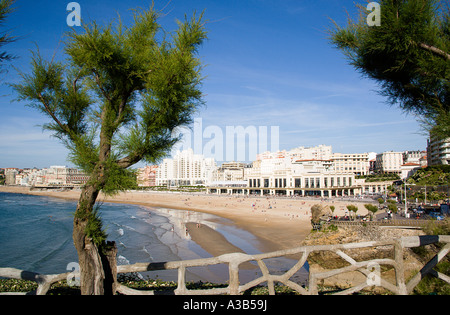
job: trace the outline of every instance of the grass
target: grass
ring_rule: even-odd
[[[141,280],[137,281],[133,280],[126,280],[120,283],[130,288],[137,290],[141,290],[161,292],[166,291],[173,291],[177,288],[177,284],[172,281],[164,281],[157,279],[159,280]],[[0,293],[5,292],[24,293],[33,291],[37,289],[37,284],[31,281],[11,279],[0,279]],[[70,287],[65,280],[60,282],[55,283],[48,292],[47,295],[80,295],[80,291],[78,287]],[[205,282],[187,282],[186,287],[190,290],[205,290],[215,288],[222,288],[227,287],[227,284],[216,284]],[[269,291],[267,287],[263,286],[257,286],[246,291],[243,295],[269,295]],[[275,286],[276,295],[296,295],[297,293],[293,290],[285,286]]]
[[[165,291],[172,291],[177,288],[177,284],[173,281],[151,280],[141,280],[137,281],[131,280],[126,280],[120,283],[135,290],[143,290],[160,292]],[[430,277],[425,277],[412,293],[416,295],[450,295],[450,285],[438,279]],[[0,293],[5,292],[14,292],[19,293],[30,292],[37,289],[37,283],[30,281],[11,279],[0,279]],[[80,290],[76,287],[70,287],[65,280],[54,284],[46,295],[80,295]],[[205,290],[215,288],[222,288],[228,286],[225,284],[216,284],[205,282],[191,282],[186,284],[189,290]],[[257,286],[244,292],[244,295],[262,296],[269,295],[269,289],[265,286]],[[276,285],[275,288],[276,295],[299,295],[297,292],[283,285]],[[329,287],[319,287],[319,294],[324,295],[336,293],[342,290]],[[450,268],[450,264],[446,264],[439,266],[439,271],[444,273],[448,272]],[[364,291],[356,294],[360,295],[373,295],[373,293]]]

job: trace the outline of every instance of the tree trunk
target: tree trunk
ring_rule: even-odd
[[[73,241],[78,254],[80,269],[81,295],[110,295],[115,294],[116,274],[116,259],[117,249],[114,243],[103,244],[98,247],[86,233],[86,229],[90,214],[92,213],[95,202],[100,191],[91,185],[87,184],[83,190],[79,199],[74,220],[73,233]]]

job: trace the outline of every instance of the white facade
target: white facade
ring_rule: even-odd
[[[450,138],[443,140],[438,140],[431,138],[428,143],[428,166],[439,165],[450,165]]]
[[[257,155],[256,161],[262,160],[273,159],[288,158],[292,160],[313,160],[311,159],[320,160],[330,160],[332,153],[332,146],[320,145],[315,147],[300,147],[293,149],[289,151],[267,152]]]
[[[401,179],[403,180],[407,179],[413,175],[420,169],[421,169],[421,165],[417,163],[406,163],[401,166]]]
[[[11,175],[7,184],[14,185],[44,187],[50,186],[55,187],[63,186],[68,187],[82,186],[89,180],[89,176],[84,173],[84,172],[77,169],[64,166],[51,166],[50,168],[38,169],[37,168],[31,169],[24,169],[19,171],[15,170],[14,181]]]
[[[221,167],[216,169],[214,173],[214,182],[234,182],[245,181],[247,177],[247,173],[249,169],[248,165],[246,163],[238,162],[226,162],[221,165]]]
[[[292,160],[285,158],[280,158],[265,161],[261,161],[261,166],[253,169],[248,176],[248,182],[247,193],[254,193],[264,195],[268,194],[273,195],[277,194],[296,195],[306,196],[311,195],[327,197],[336,196],[354,195],[362,193],[360,187],[356,187],[355,175],[351,172],[341,173],[334,172],[333,163],[331,160],[317,160],[313,159],[305,160]]]
[[[403,165],[403,152],[396,152],[390,151],[392,152],[386,152],[379,154],[377,154],[376,161],[376,171],[380,173],[392,173],[396,174],[401,175],[401,165]]]
[[[349,154],[335,153],[330,157],[333,161],[334,166],[334,170],[338,173],[346,173],[351,172],[357,175],[368,175],[370,170],[369,155],[368,153],[354,154]]]
[[[403,160],[405,164],[412,163],[416,164],[420,164],[422,158],[427,156],[427,152],[425,151],[415,150],[417,151],[405,151],[403,154]]]
[[[217,168],[215,160],[212,158],[206,158],[202,155],[195,155],[192,149],[190,149],[180,152],[179,150],[173,158],[174,159],[164,159],[162,164],[159,165],[156,177],[156,186],[183,186],[206,185],[213,181],[214,172]]]

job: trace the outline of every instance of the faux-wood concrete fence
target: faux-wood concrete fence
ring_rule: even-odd
[[[238,295],[253,287],[263,283],[267,283],[271,296],[275,294],[275,283],[281,283],[303,295],[319,295],[318,281],[352,271],[358,271],[367,277],[365,281],[337,294],[344,295],[355,293],[367,287],[377,286],[382,287],[398,295],[405,295],[410,294],[422,279],[427,275],[432,275],[450,284],[450,277],[432,269],[450,252],[450,236],[414,236],[388,241],[316,246],[307,246],[258,255],[248,255],[240,253],[230,254],[212,258],[184,261],[157,263],[142,263],[117,267],[117,273],[142,272],[156,270],[178,270],[178,287],[173,293],[179,295],[212,295],[225,294]],[[225,288],[217,288],[205,290],[188,290],[186,286],[186,268],[207,266],[227,263],[229,267],[229,285]],[[310,272],[308,286],[304,287],[289,279],[302,268],[311,253],[326,251],[334,252],[351,265],[341,268],[318,273]],[[443,242],[443,247],[438,254],[427,263],[416,275],[406,282],[403,254],[405,248],[419,247]],[[0,268],[0,277],[30,280],[37,282],[39,286],[37,290],[30,294],[46,294],[52,284],[75,275],[71,273],[57,275],[44,275],[8,268]],[[343,251],[353,249],[380,247],[393,247],[394,258],[373,259],[369,261],[357,261]],[[299,255],[300,257],[295,265],[283,275],[272,275],[263,260],[267,259],[286,256],[288,255]],[[245,284],[240,284],[239,277],[239,266],[244,263],[253,261],[257,263],[262,273],[260,277]],[[392,283],[381,277],[381,273],[373,272],[383,265],[393,266],[395,273],[395,283]],[[118,283],[117,292],[128,295],[154,295],[156,291],[143,291],[131,289]]]
[[[380,226],[403,227],[423,227],[430,223],[430,220],[424,220],[402,219],[388,219],[390,220],[374,221],[342,221],[332,220],[324,224],[332,225],[331,224],[339,226],[359,226],[363,225],[368,226]],[[444,221],[433,221],[436,225],[444,224]]]

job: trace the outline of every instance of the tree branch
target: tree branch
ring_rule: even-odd
[[[52,118],[60,127],[60,128],[66,132],[69,137],[71,137],[71,131],[66,124],[63,124],[55,115],[51,110],[49,106],[45,100],[41,93],[39,93],[38,96],[40,100],[44,106],[46,110],[46,111]]]
[[[80,78],[82,70],[81,68],[73,82],[72,86],[74,94],[75,92],[76,94],[77,88],[77,83]]]
[[[419,43],[419,47],[420,47],[425,50],[429,51],[438,56],[442,57],[447,60],[450,61],[450,54],[449,54],[442,50],[433,46],[428,45],[424,43]]]
[[[142,158],[141,156],[137,154],[134,154],[116,161],[117,164],[120,168],[125,169],[126,169],[139,162]]]
[[[101,83],[99,75],[95,69],[92,69],[92,71],[95,75],[95,79],[98,86],[104,97],[110,102],[111,102],[111,99],[104,89],[102,83]]]

